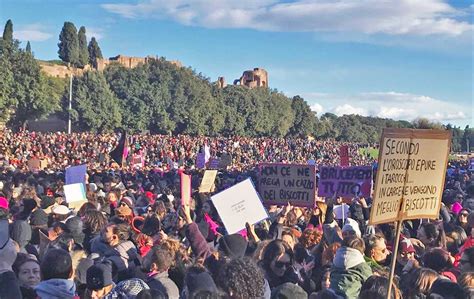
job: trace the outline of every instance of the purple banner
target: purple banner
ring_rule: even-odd
[[[84,165],[74,166],[70,167],[66,169],[65,180],[65,184],[67,185],[79,183],[85,183],[86,178],[87,166],[85,163]]]
[[[198,153],[196,157],[196,168],[202,169],[205,168],[205,153]]]
[[[369,166],[345,167],[339,167],[321,166],[319,175],[320,175],[318,185],[318,196],[323,197],[331,197],[335,196],[350,198],[358,196],[365,197],[370,197],[372,182],[372,168]]]
[[[212,158],[210,158],[208,166],[209,169],[219,169],[220,159],[216,157]]]

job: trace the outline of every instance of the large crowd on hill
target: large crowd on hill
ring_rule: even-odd
[[[349,203],[349,212],[345,220],[335,218],[334,207],[342,202],[341,198],[318,198],[314,208],[287,206],[267,206],[269,218],[235,234],[228,234],[209,196],[250,177],[255,178],[258,163],[269,162],[326,165],[339,165],[341,144],[348,147],[350,165],[375,165],[375,160],[360,149],[369,145],[309,139],[296,139],[146,135],[129,136],[128,158],[120,165],[112,161],[109,154],[116,146],[120,136],[114,134],[13,132],[6,130],[0,133],[0,298],[296,298],[387,298],[390,261],[395,260],[395,276],[391,298],[474,298],[474,175],[466,161],[451,161],[448,167],[440,214],[437,220],[418,219],[404,222],[398,253],[393,255],[395,228],[393,224],[368,225],[372,198],[353,198]],[[64,197],[65,167],[87,163],[86,192],[88,202],[76,209],[69,207]],[[213,193],[198,193],[198,188],[204,171],[196,166],[196,154],[207,151],[211,157],[231,156],[231,164],[218,172]],[[192,173],[192,202],[181,203],[179,171]],[[34,158],[46,162],[33,172],[27,163]]]

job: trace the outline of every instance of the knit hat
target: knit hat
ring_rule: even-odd
[[[217,287],[214,281],[208,272],[203,272],[196,275],[188,275],[186,276],[185,281],[189,294],[193,294],[199,291],[206,291],[213,292],[213,293],[217,291]]]
[[[400,252],[415,253],[416,251],[410,239],[401,237],[400,244]]]
[[[359,226],[359,224],[354,220],[350,218],[347,218],[346,221],[345,225],[343,226],[342,230],[343,234],[345,232],[351,231],[356,233],[357,237],[361,237],[361,232]]]
[[[149,286],[142,280],[138,278],[132,278],[130,279],[121,281],[121,282],[117,284],[110,295],[110,298],[136,298],[136,297],[142,290],[149,289]]]
[[[161,225],[160,221],[158,217],[153,215],[154,216],[149,216],[144,219],[143,225],[141,231],[143,233],[149,236],[152,236],[157,234],[161,229]]]
[[[287,282],[273,289],[272,293],[271,294],[271,299],[307,299],[308,297],[307,293],[299,286],[293,283]]]
[[[239,234],[230,234],[232,235],[227,235],[219,239],[219,250],[223,252],[228,256],[232,258],[239,258],[244,257],[247,248],[248,242]]]
[[[455,202],[452,206],[451,211],[452,209],[452,212],[456,215],[458,215],[460,211],[461,211],[463,207],[462,206],[459,202]]]
[[[92,266],[87,270],[86,279],[87,283],[87,288],[90,290],[99,290],[113,283],[112,276],[112,262],[105,260]]]
[[[79,217],[75,216],[68,219],[65,224],[68,230],[72,236],[75,243],[78,244],[82,245],[83,241],[84,241],[85,235],[83,232],[83,223],[81,219]]]
[[[95,193],[98,189],[98,187],[95,183],[91,183],[87,186],[89,186],[89,189],[90,191]]]
[[[8,210],[9,208],[9,203],[7,199],[3,197],[0,197],[0,208],[2,208]]]
[[[46,209],[53,205],[54,205],[55,201],[54,198],[47,196],[42,196],[40,205],[42,209]]]
[[[24,212],[29,214],[30,213],[37,207],[37,202],[33,199],[29,198],[25,198],[24,200],[23,198],[23,210]]]
[[[124,203],[125,204],[131,209],[133,209],[134,205],[133,201],[131,197],[126,196],[121,199],[120,204]]]

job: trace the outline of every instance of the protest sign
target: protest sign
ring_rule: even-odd
[[[268,214],[259,197],[250,178],[249,178],[211,197],[213,203],[226,229],[228,234],[233,234],[245,229],[245,225],[248,221],[249,224],[254,224],[268,218]]]
[[[132,162],[133,168],[142,168],[144,165],[144,160],[142,155],[140,154],[134,154],[132,158]]]
[[[46,168],[47,168],[48,164],[48,160],[44,159],[43,159],[41,160],[40,161],[40,169],[43,170]]]
[[[451,140],[451,133],[446,130],[423,130],[386,128],[383,132],[380,143],[379,159],[375,184],[373,201],[369,221],[370,225],[397,221],[393,256],[397,254],[403,220],[425,218],[437,218],[439,214]],[[392,259],[389,281],[388,297],[390,297],[395,268],[395,259]]]
[[[181,199],[183,206],[186,202],[186,204],[189,204],[191,200],[191,191],[192,193],[191,184],[191,175],[187,175],[183,173],[180,174],[181,188]]]
[[[209,159],[209,163],[208,168],[213,169],[217,169],[219,168],[220,160],[219,158],[215,157]]]
[[[358,196],[370,197],[372,181],[372,168],[369,166],[359,166],[340,168],[342,167],[328,166],[320,167],[318,187],[318,196],[323,197],[331,197],[335,195],[342,197],[350,198]]]
[[[86,178],[87,166],[86,164],[82,164],[84,165],[74,166],[66,168],[65,180],[65,184],[67,185],[79,183],[85,183]]]
[[[340,220],[344,220],[348,217],[349,209],[349,205],[345,204],[340,204],[342,205],[334,205],[333,211],[335,216],[335,219]]]
[[[314,207],[315,201],[315,190],[316,184],[315,165],[278,164],[264,163],[259,165],[259,192],[263,199],[265,204],[276,205],[286,205],[289,201],[291,205],[306,207]]]
[[[451,136],[449,131],[437,130],[389,129],[384,129],[380,144],[380,153],[370,220],[371,224],[385,223],[399,220],[425,218],[437,218],[439,213],[449,151],[450,140]]]
[[[205,153],[198,153],[196,156],[196,168],[202,169],[205,168]]]
[[[339,147],[339,156],[341,160],[341,165],[342,167],[349,166],[349,147],[346,145],[341,145],[341,147]]]
[[[469,165],[469,170],[472,171],[474,171],[474,158],[470,158],[469,163],[470,167]]]
[[[41,164],[40,160],[36,158],[31,158],[33,159],[28,160],[27,164],[28,166],[29,171],[35,172],[33,171],[39,171],[41,169],[40,164]]]
[[[221,155],[220,160],[218,165],[218,169],[228,169],[226,168],[232,165],[232,156],[229,154],[226,153]]]
[[[308,165],[316,165],[316,161],[313,159],[309,159],[307,162]]]
[[[86,196],[85,185],[82,183],[73,183],[75,184],[64,185],[63,187],[66,200],[70,208],[79,209],[87,200]]]
[[[211,190],[214,184],[216,176],[217,176],[217,170],[206,170],[202,179],[201,184],[199,188],[199,192],[202,193],[211,192]]]

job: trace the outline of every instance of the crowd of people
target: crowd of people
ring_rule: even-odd
[[[238,234],[228,234],[209,196],[248,178],[257,178],[256,166],[262,162],[339,165],[341,144],[348,147],[350,165],[373,165],[376,161],[359,150],[367,145],[305,139],[290,139],[145,135],[129,136],[128,158],[119,165],[111,160],[108,153],[116,147],[119,137],[114,134],[13,132],[6,130],[0,133],[0,298],[297,298],[387,298],[390,262],[395,260],[395,277],[390,298],[474,298],[474,174],[468,170],[468,161],[451,161],[448,168],[439,218],[404,221],[398,253],[393,253],[395,230],[394,224],[368,225],[372,199],[357,197],[349,200],[349,213],[342,219],[335,218],[334,207],[342,202],[342,198],[318,198],[313,209],[291,206],[267,206],[269,218],[257,224],[250,224]],[[87,202],[79,207],[69,207],[64,197],[65,167],[87,163],[86,189]],[[196,154],[206,152],[212,157],[231,155],[231,164],[218,172],[213,193],[200,193],[198,189],[203,173],[196,164]],[[192,202],[181,202],[179,172],[192,173]],[[34,158],[46,162],[38,169],[32,169],[28,162]]]

